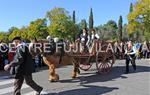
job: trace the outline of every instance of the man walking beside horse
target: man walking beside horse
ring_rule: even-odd
[[[15,75],[14,88],[14,95],[21,95],[20,91],[24,81],[25,80],[27,85],[28,85],[33,89],[36,91],[35,95],[40,95],[40,94],[43,89],[43,88],[35,83],[32,77],[32,73],[33,73],[35,68],[33,67],[35,67],[33,62],[31,54],[30,55],[29,50],[27,46],[23,45],[20,37],[16,37],[11,41],[15,44],[16,48],[16,51],[13,61],[10,62],[10,64],[5,65],[4,69],[6,70],[6,71],[11,69],[12,73]],[[13,67],[14,70],[12,70]]]

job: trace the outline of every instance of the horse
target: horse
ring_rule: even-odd
[[[35,40],[31,40],[31,42],[29,46],[30,53],[34,56],[39,54],[42,55],[43,60],[46,65],[47,65],[49,69],[48,68],[49,74],[49,78],[48,80],[52,82],[55,82],[59,80],[59,75],[57,74],[55,69],[60,65],[66,65],[73,64],[72,77],[72,78],[76,78],[77,76],[80,72],[79,68],[79,64],[78,64],[74,62],[73,63],[73,59],[70,55],[71,52],[64,52],[63,48],[62,50],[63,46],[61,44],[61,48],[60,48],[57,50],[56,44],[58,44],[58,42],[54,42],[56,43],[51,46],[53,47],[50,53],[48,52],[43,51],[45,50],[44,47],[45,44],[50,45],[51,45],[49,41],[44,39],[33,39]],[[35,49],[35,45],[37,44],[41,45],[41,47],[37,49]],[[67,45],[67,49],[69,47],[71,47]]]

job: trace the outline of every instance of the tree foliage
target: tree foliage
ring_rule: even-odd
[[[122,41],[122,27],[123,29],[122,22],[123,24],[122,16],[120,16],[119,19],[118,24],[118,28],[119,40]]]
[[[15,28],[11,29],[9,37],[9,40],[11,40],[16,36],[20,36],[21,34],[20,29],[18,28]]]
[[[89,22],[89,30],[93,29],[94,20],[93,19],[93,14],[92,7],[90,11]]]
[[[80,30],[84,28],[88,29],[87,28],[87,23],[85,19],[82,19],[80,23],[79,24]]]
[[[9,35],[8,32],[0,32],[0,41],[7,42],[5,43],[9,42],[9,38],[8,40]]]
[[[128,11],[133,12],[133,5],[134,4],[130,3],[130,10]]]
[[[97,30],[100,35],[101,40],[117,40],[117,28],[118,30],[117,23],[115,21],[111,20],[109,20],[106,24],[98,26],[99,27],[96,27]]]
[[[125,24],[123,25],[122,34],[122,40],[125,41],[129,40],[129,36],[127,28],[127,24]]]
[[[150,26],[149,28],[150,22],[150,1],[148,0],[138,0],[133,6],[133,11],[128,14],[128,21],[129,23],[127,28],[129,32],[129,34],[132,34],[133,32],[140,31],[144,33],[145,37],[145,39],[149,39],[150,33]]]
[[[31,21],[28,27],[26,28],[28,28],[27,31],[28,31],[27,34],[27,38],[34,37],[41,39],[45,39],[48,35],[47,23],[46,19],[38,19],[34,21]]]
[[[73,22],[76,23],[75,11],[73,11],[73,16],[72,19],[73,17]]]
[[[47,37],[48,35],[48,31],[46,21],[46,19],[38,19],[34,21],[31,21],[29,25],[25,27],[25,26],[19,29],[19,28],[14,27],[10,28],[8,33],[9,35],[9,40],[13,39],[15,36],[19,36],[23,38],[24,39],[28,39],[32,37],[34,37],[42,39]]]
[[[70,17],[68,12],[63,8],[58,8],[56,7],[50,11],[47,12],[46,16],[49,20],[50,21],[50,25],[48,26],[49,34],[55,37],[66,39],[73,40],[73,38],[77,32],[78,31],[78,27],[77,26],[71,19],[71,17]]]

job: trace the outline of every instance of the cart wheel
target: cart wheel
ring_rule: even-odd
[[[110,63],[111,62],[99,62],[99,64],[95,64],[98,66],[96,66],[99,73],[104,74],[106,74],[110,72],[112,67]]]
[[[80,69],[84,71],[88,71],[91,67],[92,66],[91,57],[88,58],[88,59],[84,61],[79,63],[79,65]]]
[[[99,60],[99,58],[97,55],[96,60],[96,67],[99,73],[102,74],[106,74],[110,72],[115,61],[114,56],[113,54],[112,57],[109,58],[104,61]]]
[[[87,71],[91,68],[92,64],[88,63],[89,64],[80,64],[80,69],[86,71]]]

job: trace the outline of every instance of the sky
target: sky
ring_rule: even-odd
[[[86,19],[88,23],[88,20],[90,12],[90,8],[94,9],[93,10],[94,20],[94,26],[98,26],[99,25],[104,24],[109,20],[114,20],[117,22],[120,15],[124,16],[123,17],[123,23],[127,23],[127,15],[129,12],[130,3],[132,2],[133,3],[137,1],[138,0],[0,0],[0,31],[8,31],[9,28],[13,26],[20,28],[23,26],[27,26],[30,22],[37,19],[38,18],[44,18],[47,11],[48,11],[54,8],[54,7],[58,7],[65,8],[69,13],[72,17],[72,13],[74,9],[76,12],[76,18],[77,22],[80,22],[81,19]]]

